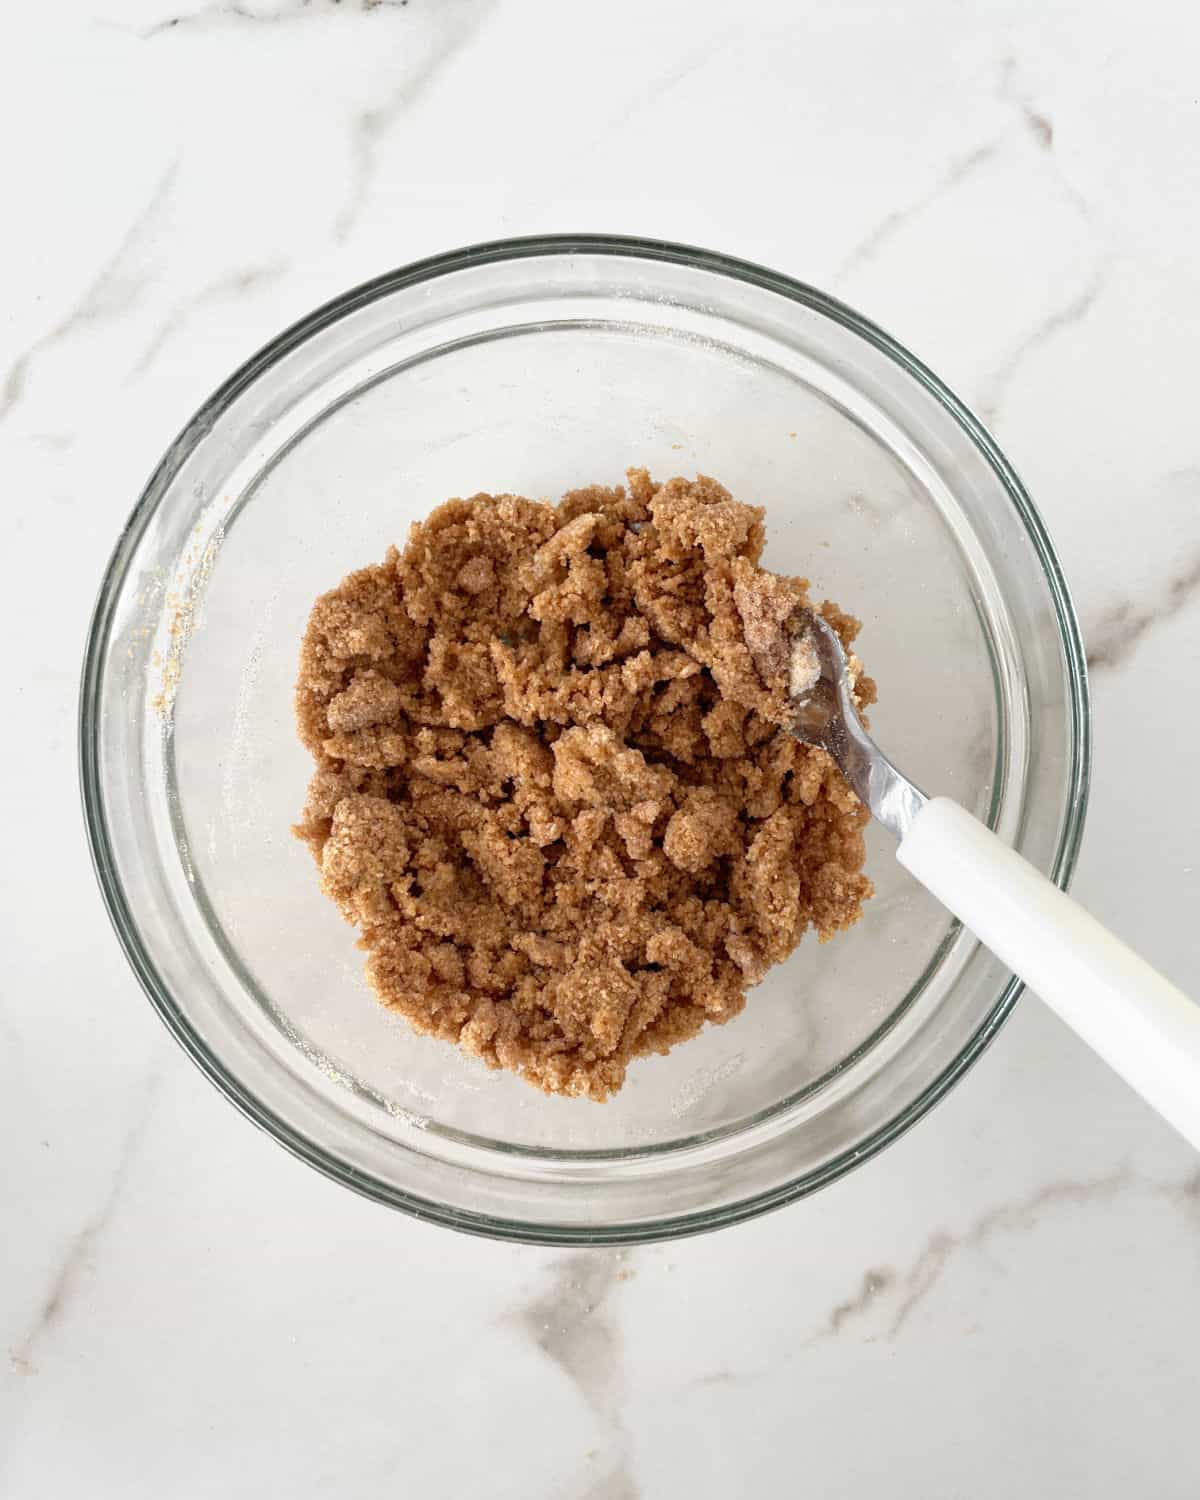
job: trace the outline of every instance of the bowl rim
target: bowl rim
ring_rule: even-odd
[[[613,1245],[662,1241],[734,1224],[806,1196],[881,1152],[920,1119],[966,1074],[1010,1015],[1024,985],[1011,975],[978,1029],[952,1061],[889,1121],[815,1170],[761,1193],[720,1206],[660,1220],[595,1226],[537,1223],[462,1210],[414,1195],[352,1167],[277,1115],[229,1072],[210,1051],[171,994],[144,945],[118,876],[99,773],[99,722],[107,641],[126,567],[178,469],[226,409],[266,370],[319,332],[371,302],[424,281],[494,263],[552,256],[605,255],[688,266],[771,291],[847,328],[873,345],[932,395],[974,443],[1000,480],[1037,555],[1054,607],[1065,671],[1069,722],[1066,803],[1049,878],[1066,890],[1078,859],[1090,785],[1092,727],[1085,652],[1071,596],[1045,525],[1014,469],[986,428],[955,393],[899,341],[837,298],[779,272],[724,253],[669,241],[598,233],[556,233],[479,242],[428,257],[359,283],[293,323],[244,361],[199,408],[162,455],[122,529],[103,574],[88,630],[79,690],[78,743],[80,787],[89,852],[106,910],[127,959],[142,988],[169,1031],[211,1082],[251,1121],[308,1165],[359,1194],[421,1219],[485,1237],[552,1245]]]

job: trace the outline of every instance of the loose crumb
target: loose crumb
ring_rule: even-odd
[[[757,568],[764,540],[762,509],[737,502],[715,480],[674,478],[660,487],[635,468],[627,486],[570,491],[557,506],[506,494],[449,501],[413,527],[405,549],[351,575],[315,604],[303,644],[296,701],[299,734],[317,762],[297,832],[320,864],[322,887],[359,931],[372,988],[420,1032],[445,1039],[549,1092],[603,1100],[622,1086],[631,1059],[670,1047],[741,1012],[747,991],[812,928],[822,941],[856,921],[872,886],[862,872],[865,812],[829,758],[788,734],[789,616],[809,603],[806,582]],[[849,649],[859,624],[828,603],[820,609]],[[874,684],[860,676],[855,696],[869,704]]]

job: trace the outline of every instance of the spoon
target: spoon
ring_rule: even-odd
[[[899,840],[898,861],[1198,1150],[1200,1146],[1200,1009],[962,806],[945,797],[927,797],[886,757],[866,731],[853,700],[849,664],[838,636],[821,616],[804,609],[793,620],[791,696],[796,738],[829,754],[872,815]]]

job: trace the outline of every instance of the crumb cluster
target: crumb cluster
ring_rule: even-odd
[[[621,1087],[630,1059],[668,1048],[743,1009],[746,992],[813,927],[822,941],[855,921],[872,887],[862,872],[864,810],[826,754],[797,743],[786,730],[790,664],[785,625],[807,598],[805,582],[760,570],[764,515],[708,478],[655,485],[644,470],[630,470],[628,487],[576,489],[556,504],[483,494],[443,504],[379,564],[353,573],[315,604],[303,643],[297,694],[298,731],[317,762],[298,832],[319,862],[322,887],[359,931],[370,982],[384,1005],[403,1014],[418,1031],[448,1040],[547,1091],[602,1100]],[[820,610],[849,647],[858,623],[828,603]],[[874,685],[860,676],[855,694],[869,703]]]

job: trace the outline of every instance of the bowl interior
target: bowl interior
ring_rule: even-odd
[[[312,602],[351,569],[376,561],[439,501],[484,490],[550,498],[644,465],[657,477],[706,472],[767,512],[767,566],[802,576],[865,622],[858,649],[881,690],[871,726],[891,755],[926,791],[948,793],[989,821],[1043,869],[1062,876],[1077,841],[1086,758],[1086,714],[1073,618],[1041,527],[1003,459],[934,377],[847,309],[766,273],[679,248],[577,241],[485,247],[362,288],[282,336],[214,396],[163,461],[113,558],[90,641],[81,715],[85,798],[102,885],[134,966],[176,1034],[241,1106],[327,1171],[387,1199],[496,1232],[633,1238],[721,1221],[814,1185],[861,1159],[934,1098],[993,1029],[1015,993],[1009,977],[897,866],[889,837],[871,828],[868,868],[878,890],[857,927],[825,946],[810,937],[751,994],[744,1014],[662,1057],[636,1061],[622,1094],[604,1106],[549,1097],[411,1031],[374,1002],[351,931],[321,894],[310,855],[291,835],[312,763],[294,733],[292,696],[299,644]]]
[[[436,357],[389,370],[328,408],[235,494],[191,623],[174,708],[173,768],[180,836],[208,911],[256,1003],[269,1006],[314,1055],[381,1103],[458,1132],[528,1146],[607,1150],[659,1144],[697,1131],[733,1127],[808,1089],[860,1048],[901,1005],[947,941],[949,919],[896,865],[886,835],[872,829],[870,868],[878,893],[857,929],[824,946],[810,938],[753,993],[745,1014],[669,1055],[636,1063],[623,1093],[604,1107],[545,1097],[441,1043],[418,1038],[372,1000],[352,934],[319,891],[311,857],[288,833],[300,809],[310,761],[296,740],[291,699],[300,638],[313,600],[352,568],[376,561],[441,499],[486,490],[555,498],[577,484],[619,481],[627,464],[644,464],[657,476],[704,471],[768,510],[767,566],[809,577],[818,597],[832,597],[865,620],[860,651],[882,688],[874,728],[899,761],[929,787],[950,788],[975,811],[989,813],[1003,724],[986,618],[976,606],[973,574],[943,511],[935,474],[917,472],[884,428],[867,426],[816,381],[718,346],[646,328],[590,325],[522,328],[506,337],[463,342]]]

